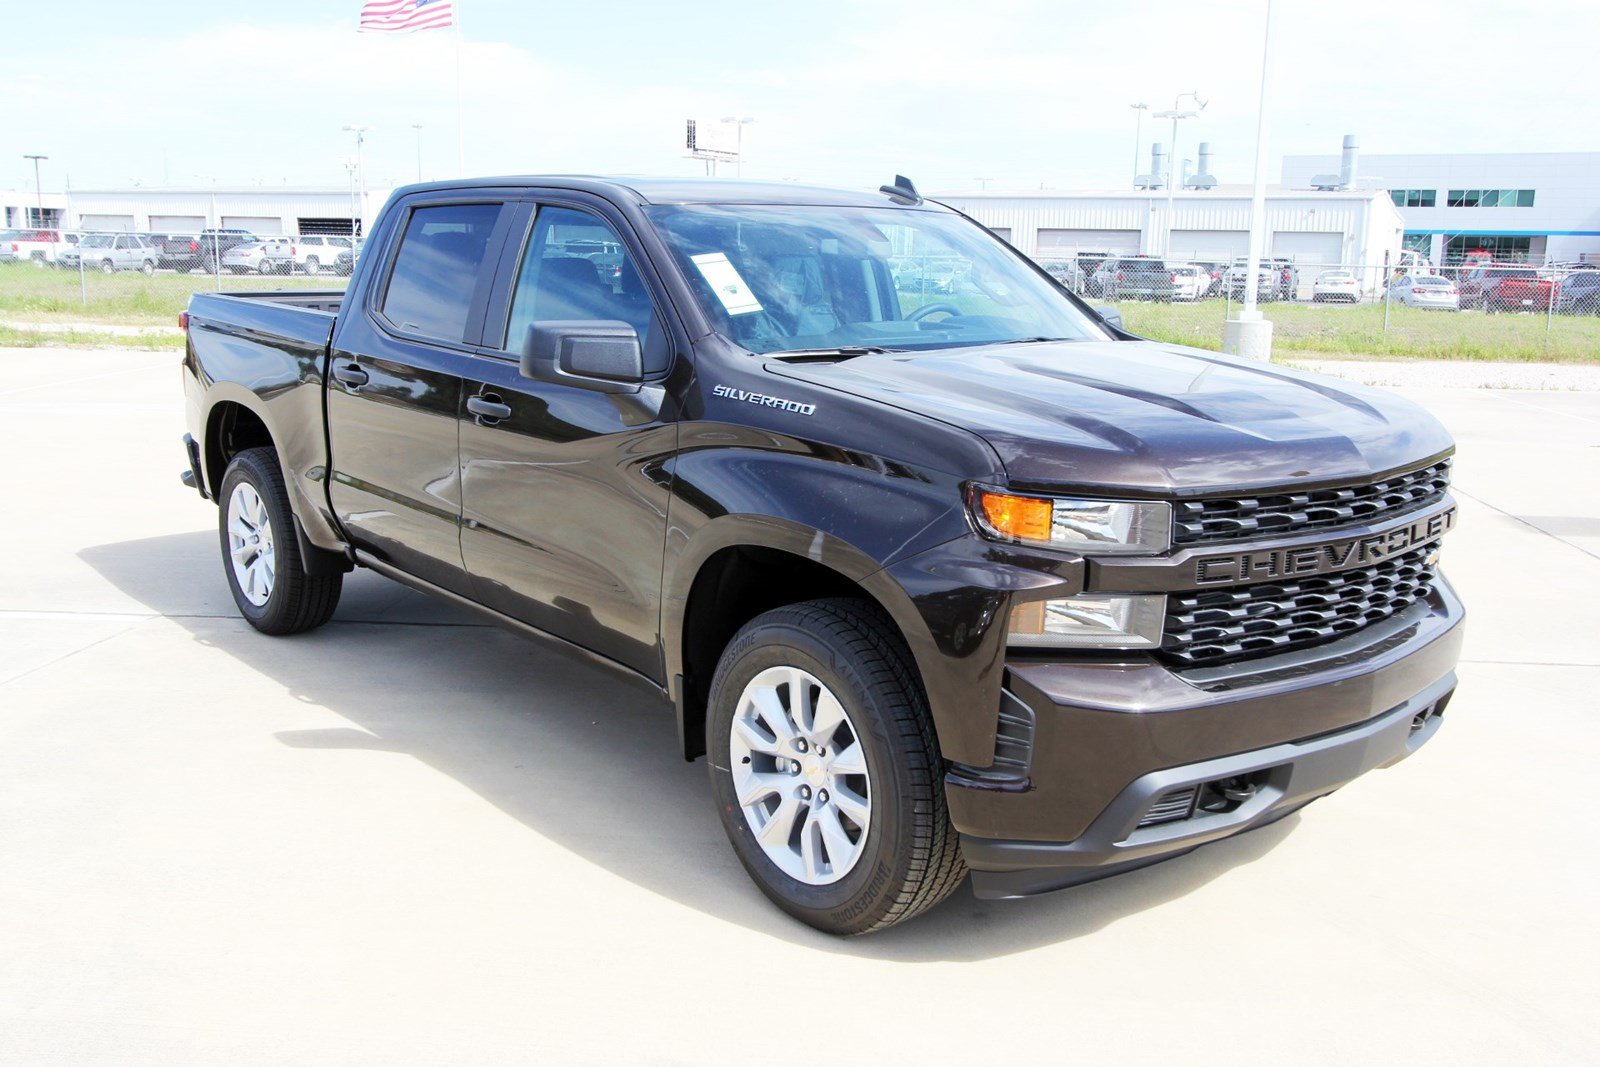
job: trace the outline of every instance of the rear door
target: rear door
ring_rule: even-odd
[[[480,351],[467,374],[461,409],[462,550],[477,601],[664,681],[658,642],[662,560],[669,486],[666,467],[677,441],[664,389],[673,354],[682,345],[664,313],[665,299],[649,272],[640,272],[641,250],[622,236],[621,218],[607,219],[604,205],[576,197],[525,204],[505,252]],[[647,382],[634,393],[605,393],[521,376],[520,355],[529,324],[547,320],[620,320],[633,326],[641,341]]]
[[[460,493],[458,422],[463,376],[472,361],[495,264],[514,207],[502,196],[432,196],[413,197],[400,211],[385,243],[383,264],[368,276],[362,292],[351,294],[332,347],[327,395],[327,413],[331,466],[328,498],[353,544],[430,583],[464,594],[468,591],[459,545]]]

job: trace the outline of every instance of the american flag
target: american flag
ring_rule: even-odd
[[[407,32],[453,26],[453,0],[370,0],[361,8],[358,32]]]

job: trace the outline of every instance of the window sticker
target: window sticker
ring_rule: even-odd
[[[763,311],[762,307],[737,270],[724,253],[706,253],[690,257],[704,278],[730,315],[740,315]]]

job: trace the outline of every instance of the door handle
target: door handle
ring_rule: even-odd
[[[511,417],[513,409],[494,394],[473,395],[467,399],[466,406],[468,412],[476,416],[481,423],[497,422]]]
[[[335,366],[333,373],[335,378],[344,384],[357,387],[366,384],[369,380],[368,373],[354,363],[340,366]]]

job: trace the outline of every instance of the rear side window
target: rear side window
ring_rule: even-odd
[[[489,239],[501,210],[501,204],[467,204],[424,207],[413,210],[403,233],[381,309],[386,319],[408,333],[454,342],[462,342],[477,277],[488,256]]]

